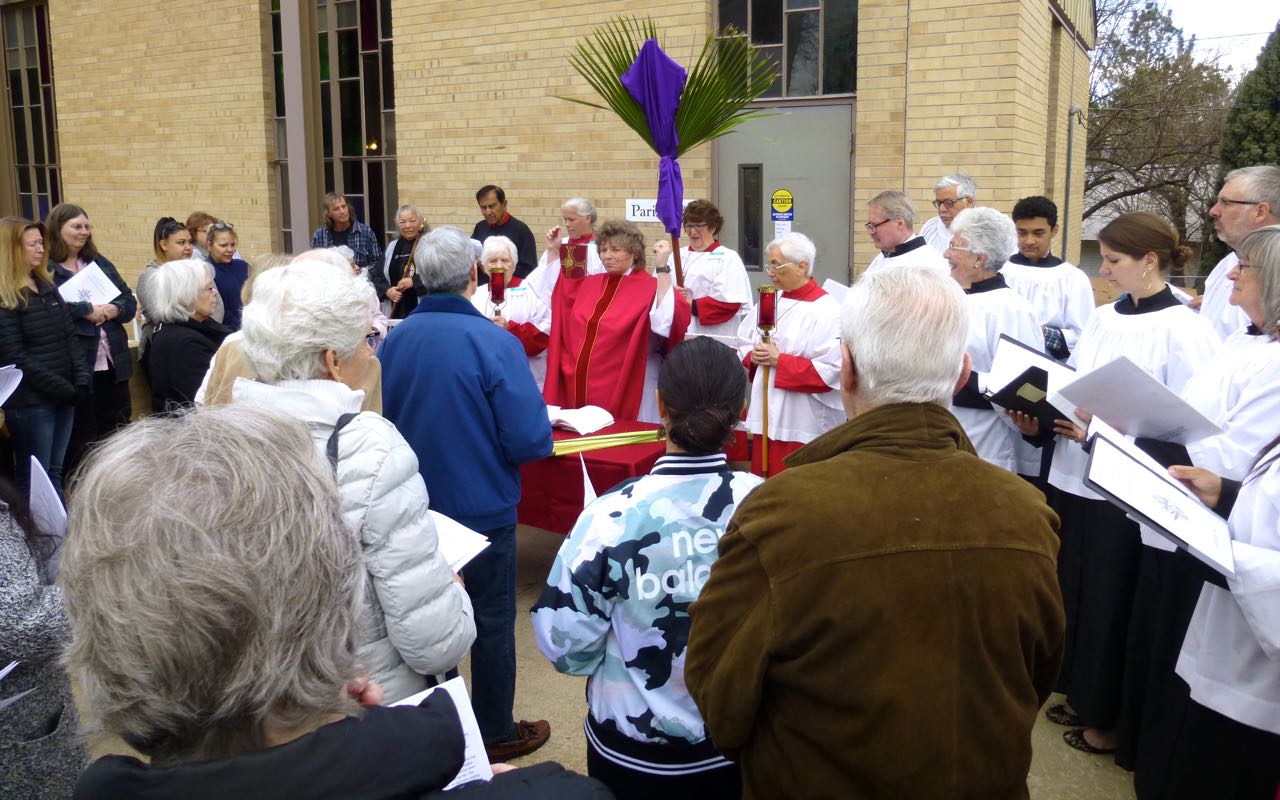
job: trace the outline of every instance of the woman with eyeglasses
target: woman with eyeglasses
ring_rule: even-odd
[[[708,201],[699,199],[688,204],[683,211],[683,229],[689,244],[681,249],[681,263],[685,285],[676,289],[691,303],[692,315],[688,336],[710,335],[731,346],[736,346],[738,329],[753,310],[752,288],[741,258],[737,252],[721,244],[718,237],[725,220],[715,205]],[[658,272],[670,271],[671,246],[667,239],[661,237],[652,247]]]
[[[222,323],[233,331],[239,328],[242,308],[241,291],[248,277],[249,265],[244,261],[235,257],[237,250],[237,238],[233,224],[219,221],[210,225],[207,240],[207,244],[210,260],[214,270],[214,279],[218,294],[222,299],[224,310]]]
[[[193,404],[198,389],[214,355],[231,329],[211,319],[217,296],[211,266],[194,258],[170,263],[156,273],[149,284],[153,306],[152,319],[155,329],[151,344],[142,362],[150,383],[152,412],[167,412]]]
[[[138,307],[135,296],[114,265],[99,252],[93,240],[90,222],[84,209],[68,202],[55,206],[50,212],[45,224],[49,237],[49,264],[56,285],[61,286],[80,272],[96,265],[120,293],[107,303],[69,302],[68,306],[74,319],[83,357],[93,375],[91,393],[77,400],[76,415],[65,465],[67,475],[74,469],[88,446],[128,423],[132,415],[129,381],[133,371],[132,360],[128,350],[128,334],[124,326],[134,318]]]
[[[0,218],[0,364],[13,364],[23,371],[22,382],[4,402],[4,413],[14,451],[16,483],[24,498],[30,493],[30,457],[35,456],[57,490],[61,490],[64,461],[73,426],[76,396],[89,394],[90,375],[67,304],[58,293],[46,267],[45,230],[41,224],[13,217]]]
[[[766,271],[777,289],[776,322],[768,341],[764,341],[755,316],[744,319],[739,330],[738,354],[753,375],[746,427],[755,437],[752,452],[752,468],[754,473],[771,477],[784,469],[783,458],[818,436],[847,421],[839,390],[841,365],[839,303],[824,291],[811,276],[817,252],[813,242],[802,233],[792,232],[771,241],[766,248]],[[767,397],[767,463],[760,440],[764,435],[766,393]]]
[[[232,392],[234,404],[264,406],[303,422],[310,431],[318,456],[332,462],[345,517],[361,543],[373,590],[366,593],[361,607],[368,621],[357,646],[357,657],[392,702],[423,690],[427,677],[452,669],[466,654],[476,635],[469,597],[438,549],[427,493],[413,450],[391,423],[377,413],[362,412],[364,382],[374,361],[368,303],[375,295],[372,285],[346,269],[304,253],[289,265],[262,273],[253,286],[253,299],[245,308],[239,351],[256,380],[237,379]]]

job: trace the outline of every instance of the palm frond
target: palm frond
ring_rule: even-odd
[[[676,130],[679,141],[678,157],[690,149],[725,133],[747,120],[769,115],[765,112],[747,110],[746,106],[766,91],[776,78],[776,67],[759,51],[752,49],[745,35],[732,28],[726,28],[721,34],[709,36],[696,63],[689,73],[676,118]],[[560,96],[559,98],[594,108],[613,111],[652,148],[656,150],[643,110],[621,83],[621,77],[631,66],[645,39],[658,39],[655,22],[649,18],[624,17],[604,25],[579,43],[569,63],[599,95],[605,105],[584,100]]]

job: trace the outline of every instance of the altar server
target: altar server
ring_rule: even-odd
[[[1084,726],[1068,730],[1063,736],[1071,746],[1094,754],[1115,751],[1115,726],[1119,713],[1126,640],[1141,547],[1136,523],[1082,484],[1087,456],[1081,445],[1086,437],[1080,421],[1057,420],[1054,430],[1068,441],[1057,441],[1048,480],[1057,491],[1053,503],[1062,520],[1058,569],[1067,617],[1066,655],[1058,686],[1069,702],[1049,709],[1050,720]],[[1081,375],[1124,355],[1175,393],[1217,356],[1221,344],[1205,320],[1177,301],[1163,279],[1170,269],[1183,267],[1192,253],[1169,224],[1153,214],[1142,212],[1121,215],[1098,232],[1103,260],[1100,272],[1122,296],[1112,305],[1098,308],[1088,322],[1070,359]]]
[[[1091,280],[1080,268],[1052,254],[1051,244],[1058,231],[1058,208],[1051,199],[1041,196],[1021,198],[1013,207],[1012,217],[1016,230],[1018,249],[1001,271],[1009,287],[1027,299],[1035,309],[1043,329],[1047,353],[1064,362],[1075,347],[1086,323],[1096,305]]]
[[[505,271],[504,296],[500,309],[493,302],[490,282],[478,285],[470,301],[479,311],[519,339],[528,359],[531,371],[540,390],[544,387],[551,320],[551,311],[530,287],[522,283],[515,286],[509,285],[517,275],[518,253],[515,243],[506,236],[496,235],[484,240],[480,261],[483,272],[487,275],[495,268]]]
[[[688,336],[709,335],[731,346],[736,346],[736,336],[743,320],[751,316],[753,311],[752,287],[741,258],[737,252],[721,244],[718,237],[725,220],[714,204],[705,200],[694,200],[685,207],[683,214],[683,229],[689,243],[681,249],[681,260],[684,282],[683,288],[676,288],[691,302],[691,318]],[[661,237],[653,245],[657,272],[670,271],[670,242]]]
[[[1200,312],[1224,339],[1247,325],[1248,321],[1240,309],[1232,305],[1229,300],[1233,286],[1227,275],[1239,260],[1235,249],[1247,234],[1260,227],[1280,223],[1280,167],[1273,165],[1258,165],[1233,170],[1227,174],[1225,182],[1209,212],[1216,236],[1234,250],[1217,264],[1206,279],[1205,290],[1199,305]]]
[[[1043,349],[1044,343],[1036,312],[1026,300],[1007,285],[1001,271],[1009,254],[1007,247],[1014,225],[1007,216],[991,208],[971,208],[961,212],[951,225],[952,239],[945,253],[953,277],[964,291],[970,322],[966,349],[972,360],[972,371],[964,388],[955,395],[952,412],[961,424],[978,454],[984,460],[1013,472],[1038,474],[1039,455],[1022,441],[1021,433],[1003,412],[994,408],[983,395],[985,390],[1003,388],[986,386],[986,373],[990,371],[1000,336],[1005,334],[1032,348]]]
[[[1240,261],[1227,275],[1233,287],[1228,299],[1250,319],[1249,327],[1229,336],[1220,357],[1188,381],[1181,397],[1223,429],[1222,433],[1189,444],[1182,452],[1160,459],[1166,463],[1191,464],[1232,480],[1243,480],[1274,434],[1280,417],[1280,343],[1277,339],[1277,322],[1280,318],[1280,226],[1267,226],[1247,235],[1239,247]],[[1162,537],[1144,528],[1144,546],[1130,633],[1117,763],[1135,771],[1135,786],[1141,798],[1163,796],[1163,786],[1177,756],[1173,736],[1190,700],[1186,683],[1174,675],[1177,657],[1202,588],[1201,572]]]
[[[811,275],[817,251],[812,241],[802,233],[791,232],[768,243],[766,271],[780,292],[776,308],[776,326],[767,342],[763,341],[755,319],[745,319],[739,331],[739,354],[753,373],[751,396],[746,424],[749,431],[757,437],[752,456],[754,473],[772,475],[782,470],[784,457],[821,434],[847,421],[839,394],[840,359],[839,330],[840,303],[820,288]],[[768,464],[763,463],[759,438],[764,432],[764,396],[768,394]]]

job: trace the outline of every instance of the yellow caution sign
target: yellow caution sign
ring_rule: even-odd
[[[794,203],[794,195],[788,190],[784,188],[775,191],[771,197],[771,204],[774,211],[781,213],[789,212],[793,209]]]

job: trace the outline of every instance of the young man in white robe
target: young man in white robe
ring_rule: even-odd
[[[914,234],[915,207],[904,192],[889,190],[877,194],[868,204],[867,220],[863,226],[869,233],[879,252],[868,267],[866,274],[885,268],[903,266],[922,266],[943,272],[950,270],[940,250],[934,248],[923,237]]]
[[[951,275],[965,292],[970,321],[966,351],[972,359],[972,372],[964,388],[956,394],[952,411],[961,424],[980,457],[1011,472],[1029,474],[1025,465],[1040,462],[1035,448],[1023,442],[1021,433],[1007,416],[985,398],[984,393],[1003,387],[986,385],[986,374],[991,369],[996,347],[1001,335],[1007,335],[1032,348],[1043,349],[1044,343],[1036,311],[1023,297],[1007,286],[1001,271],[1009,254],[1006,249],[1013,224],[1006,215],[989,208],[976,208],[963,211],[952,224],[952,240],[945,254],[951,268]]]
[[[1041,196],[1021,198],[1014,206],[1012,215],[1018,242],[1018,251],[1012,255],[1001,271],[1009,287],[1025,298],[1035,309],[1044,333],[1046,352],[1063,363],[1067,360],[1096,305],[1092,284],[1088,276],[1078,267],[1051,254],[1051,242],[1058,233],[1058,208],[1051,199]]]
[[[768,342],[763,341],[756,317],[744,320],[739,331],[739,354],[753,375],[746,425],[753,437],[752,471],[767,477],[782,471],[784,457],[829,430],[846,421],[839,390],[841,360],[840,343],[840,305],[811,278],[817,249],[806,235],[794,231],[770,242],[766,249],[766,271],[777,288],[775,325]],[[764,406],[766,394],[768,399],[767,462],[763,458],[765,426]]]
[[[1243,312],[1229,301],[1233,286],[1227,275],[1239,261],[1235,249],[1250,232],[1264,226],[1280,223],[1280,167],[1272,165],[1259,165],[1237,169],[1229,173],[1210,212],[1216,236],[1233,250],[1217,264],[1206,279],[1204,295],[1192,304],[1224,340],[1250,323]]]

